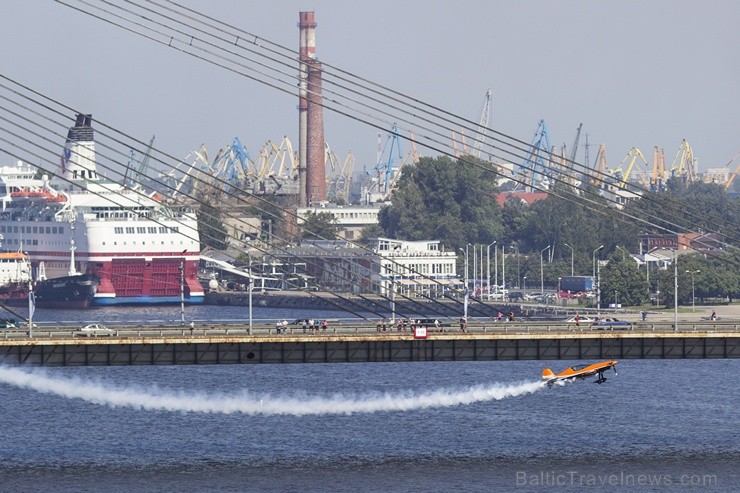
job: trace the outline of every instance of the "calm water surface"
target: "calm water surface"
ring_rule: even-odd
[[[442,408],[346,415],[282,416],[156,411],[98,405],[0,383],[0,491],[297,491],[740,491],[740,421],[737,410],[740,398],[736,377],[740,364],[733,360],[624,360],[605,385],[582,382],[506,399]],[[44,369],[46,377],[96,382],[105,388],[149,393],[176,392],[196,399],[218,399],[247,391],[271,399],[315,397],[342,399],[387,393],[404,396],[439,389],[459,390],[492,383],[515,384],[538,379],[543,365],[561,369],[575,362],[530,362],[410,363],[307,365],[65,368]],[[116,316],[135,318],[134,311],[109,308],[84,312],[85,321],[111,321]],[[160,309],[134,310],[142,318],[171,313]],[[291,316],[292,312],[259,314],[273,319]],[[70,317],[71,313],[48,312],[45,317]],[[197,307],[206,318],[209,307]],[[179,320],[179,306],[171,312]],[[228,307],[218,307],[221,316]]]

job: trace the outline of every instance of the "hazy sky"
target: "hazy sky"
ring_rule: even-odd
[[[605,143],[611,165],[619,163],[633,145],[640,148],[650,161],[654,145],[664,148],[669,166],[683,138],[690,142],[701,169],[724,166],[740,148],[740,3],[733,1],[494,1],[391,0],[353,1],[180,1],[184,4],[286,46],[298,50],[298,12],[306,9],[317,12],[317,58],[478,122],[487,88],[493,89],[492,127],[530,143],[540,118],[548,123],[553,145],[572,144],[579,122],[590,137],[592,161],[599,143]],[[204,142],[212,154],[238,136],[253,153],[269,139],[277,142],[286,134],[297,145],[297,99],[111,26],[49,0],[3,1],[0,34],[3,74],[147,141],[156,133],[156,147],[182,158]],[[325,124],[327,141],[341,157],[351,148],[357,159],[357,167],[375,165],[377,130],[328,113]],[[0,155],[0,164],[11,164],[12,158]],[[583,161],[583,135],[578,160]]]

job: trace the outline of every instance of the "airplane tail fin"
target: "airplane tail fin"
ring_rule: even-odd
[[[542,372],[542,379],[544,380],[548,380],[552,379],[555,376],[551,369],[547,368],[544,368]]]

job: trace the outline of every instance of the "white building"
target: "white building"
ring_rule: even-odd
[[[342,239],[349,240],[356,240],[360,238],[364,228],[370,225],[378,224],[378,216],[380,209],[383,204],[361,205],[339,205],[325,202],[321,202],[314,206],[301,208],[297,208],[297,214],[299,218],[299,226],[309,213],[328,213],[332,214],[339,229],[339,235]]]
[[[406,296],[441,296],[449,289],[462,289],[462,281],[457,278],[456,270],[457,254],[453,251],[445,251],[439,241],[407,241],[384,238],[375,238],[358,245],[337,241],[304,242],[301,246],[269,255],[285,265],[295,262],[302,262],[305,268],[304,274],[309,283],[322,290],[333,290],[338,292],[373,293],[388,296],[394,291],[398,294]]]

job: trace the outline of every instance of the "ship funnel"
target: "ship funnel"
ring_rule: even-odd
[[[62,171],[66,179],[76,181],[98,181],[98,176],[95,161],[95,152],[94,133],[92,127],[92,114],[76,114],[75,125],[69,128],[65,145],[61,159]]]

